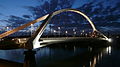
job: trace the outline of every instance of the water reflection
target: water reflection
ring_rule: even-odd
[[[110,55],[111,53],[111,46],[110,46],[106,48],[106,53]]]
[[[24,62],[23,67],[36,67],[36,62],[35,57],[36,51],[33,51],[32,49],[28,49],[30,50],[24,51],[25,58],[23,59],[25,59]]]
[[[84,47],[80,47],[73,45],[58,45],[56,46],[50,46],[42,48],[36,49],[35,52],[36,50],[36,55],[35,55],[37,67],[96,67],[97,63],[98,65],[100,61],[102,61],[104,56],[111,55],[112,50],[111,46],[104,48],[100,48]],[[23,53],[24,53],[25,50],[21,49],[17,49],[19,50],[0,50],[0,56],[1,54],[0,58],[9,60],[19,62],[24,63],[24,57],[25,57]]]
[[[99,64],[99,61],[103,61],[102,58],[107,55],[111,55],[111,46],[108,47],[99,49],[97,49],[98,51],[96,53],[95,55],[94,53],[93,60],[90,61],[90,67],[96,67],[96,64]],[[95,50],[93,51],[91,52],[93,52],[97,51]],[[100,50],[100,51],[99,52],[99,50]]]
[[[23,63],[24,59],[24,54],[23,56],[24,49],[15,49],[13,50],[0,50],[0,59],[5,59],[6,60],[18,62]]]
[[[90,48],[92,47],[86,48],[87,47],[83,48],[74,46],[76,45],[72,46],[64,45],[65,46],[49,47],[41,48],[41,49],[37,51],[36,57],[37,61],[37,66],[40,67],[40,66],[45,67],[95,67],[97,66],[95,65],[100,63],[98,62],[102,60],[102,56],[103,57],[106,55],[110,55],[111,53],[111,48],[110,46],[106,48]]]

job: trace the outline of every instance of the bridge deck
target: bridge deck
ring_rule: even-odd
[[[88,44],[86,45],[90,44],[94,44],[94,45],[99,43],[99,44],[103,45],[103,41],[104,42],[106,43],[107,41],[103,38],[99,38],[85,37],[59,37],[57,38],[54,37],[50,38],[40,38],[40,45],[41,47],[49,45],[58,44],[62,44],[60,45],[65,44],[74,44],[75,46],[75,43],[81,45]],[[10,40],[8,41],[10,42],[6,41],[2,41],[6,43],[4,45],[1,41],[0,44],[0,49],[5,48],[3,49],[7,48],[5,49],[10,49],[11,48],[11,49],[15,48],[13,49],[18,48],[16,49],[21,48],[25,48],[25,43],[27,42],[28,38],[14,38]],[[10,45],[11,47],[9,47]]]
[[[90,44],[88,45],[93,44],[95,45],[99,43],[99,44],[104,45],[102,44],[108,42],[103,38],[96,38],[86,37],[88,38],[82,37],[63,37],[61,38],[41,38],[41,42],[40,40],[41,45],[45,45],[46,44],[47,45],[56,44],[60,43],[58,44],[66,44],[66,43],[70,44],[74,44],[75,46],[75,43],[78,44],[82,45],[87,44],[87,45]]]

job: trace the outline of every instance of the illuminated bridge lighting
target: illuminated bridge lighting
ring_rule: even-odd
[[[56,11],[51,14],[48,14],[44,16],[30,22],[21,26],[14,29],[1,34],[0,35],[0,39],[2,39],[2,38],[14,33],[29,26],[32,24],[36,23],[40,21],[45,20],[39,27],[36,31],[27,42],[27,45],[31,47],[28,49],[31,49],[41,47],[40,44],[39,40],[44,31],[46,27],[49,23],[53,17],[54,16],[63,12],[74,12],[83,16],[90,24],[93,30],[93,32],[96,32],[102,35],[107,41],[112,41],[106,37],[108,36],[106,36],[97,30],[94,24],[90,19],[90,18],[80,11],[75,9],[64,9]],[[67,31],[66,33],[68,33]]]

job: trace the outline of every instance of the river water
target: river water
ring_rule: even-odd
[[[120,49],[112,46],[110,46],[102,48],[98,48],[84,47],[80,47],[72,45],[73,46],[67,45],[66,45],[60,44],[62,45],[51,46],[53,45],[41,48],[35,49],[36,53],[35,57],[36,59],[37,67],[119,67],[120,65]],[[24,63],[24,54],[23,54],[25,50],[23,49],[16,49],[12,50],[0,50],[0,59],[4,59],[17,62]]]

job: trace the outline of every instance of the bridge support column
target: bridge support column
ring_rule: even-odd
[[[24,51],[24,55],[25,55],[23,67],[36,67],[36,62],[35,57],[36,51],[33,51],[32,49],[28,49],[30,50]]]

